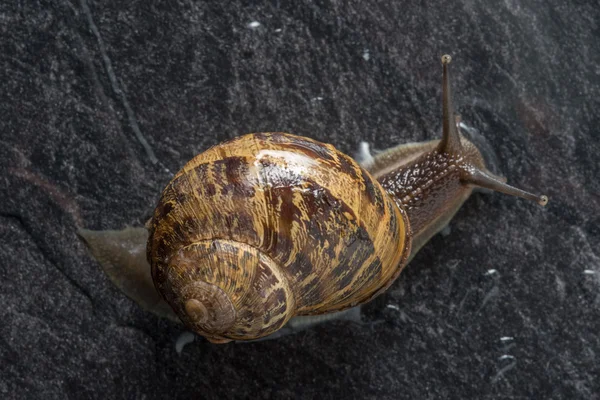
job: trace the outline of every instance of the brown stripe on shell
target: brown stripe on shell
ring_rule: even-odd
[[[380,277],[382,274],[382,263],[379,257],[372,257],[369,261],[360,268],[359,273],[352,282],[350,282],[337,294],[336,298],[324,307],[320,308],[316,307],[314,311],[321,312],[325,309],[329,311],[339,311],[354,305],[357,304],[363,303],[365,296],[371,294],[372,292],[365,289],[373,282],[377,282],[382,285]]]
[[[351,177],[351,179],[358,183],[363,181],[362,172],[361,174],[360,167],[350,158],[343,154],[339,154],[337,158],[337,162],[340,170],[346,174]]]
[[[285,290],[282,288],[278,288],[280,289],[273,290],[264,300],[262,305],[266,311],[263,316],[262,324],[266,327],[262,329],[270,329],[271,322],[279,316],[283,315],[287,311],[287,307],[285,299]]]
[[[255,140],[263,142],[267,142],[271,141],[273,134],[274,133],[264,132],[259,132],[257,133],[253,133],[251,134]],[[244,136],[240,137],[243,138],[243,137]]]
[[[339,264],[336,268],[332,269],[333,275],[337,278],[335,283],[337,290],[342,292],[346,289],[351,287],[350,285],[354,280],[356,276],[364,270],[364,265],[369,258],[371,258],[374,251],[374,247],[371,240],[350,239],[350,244],[347,249],[339,259]],[[380,269],[375,271],[375,275],[380,274]],[[377,258],[376,262],[380,267],[381,263]],[[372,266],[375,262],[371,262]],[[364,227],[359,228],[364,230]],[[360,234],[355,235],[360,237]]]
[[[314,248],[312,255],[318,257],[318,261],[327,266],[312,286],[305,287],[307,299],[306,306],[321,303],[336,293],[345,289],[362,269],[363,265],[375,252],[373,241],[363,223],[349,206],[343,200],[335,199],[329,190],[312,182],[310,186],[319,188],[311,192],[316,196],[305,196],[303,200],[311,217],[305,227],[307,231],[313,232]],[[332,235],[330,230],[321,228],[321,221],[328,221],[331,227],[335,227],[335,231]],[[312,303],[311,292],[318,296],[317,303]],[[337,247],[341,250],[336,253],[333,249]]]
[[[377,189],[374,183],[374,180],[369,173],[357,164],[353,159],[342,153],[338,153],[338,159],[339,167],[344,173],[348,174],[359,187],[364,191],[369,202],[374,206],[376,210],[380,211],[380,214],[383,214],[383,209],[380,207],[384,204],[383,191]]]
[[[401,257],[397,262],[396,267],[383,272],[377,279],[371,279],[366,274],[359,277],[359,281],[363,282],[360,294],[356,293],[342,301],[336,306],[335,310],[341,310],[369,301],[380,294],[392,284],[406,265],[410,252],[412,242],[411,239],[409,219],[405,210],[397,207],[391,202],[387,202],[387,207],[388,213],[398,212],[398,218],[389,218],[384,220],[384,224],[380,226],[379,234],[385,236],[392,235],[392,241],[404,245],[400,252]],[[357,282],[353,282],[352,286],[357,285],[361,285]]]
[[[231,194],[240,197],[250,197],[254,196],[255,190],[254,186],[247,179],[249,166],[247,160],[243,157],[226,157],[226,158],[212,162],[212,166],[217,173],[221,184],[221,194],[226,195]]]
[[[163,196],[163,197],[162,201],[158,204],[154,212],[154,219],[157,220],[161,220],[163,219],[173,210],[174,206],[174,202],[170,201]]]
[[[376,189],[373,178],[367,173],[363,170],[362,176],[362,180],[365,187],[365,191],[369,200],[372,204],[376,205],[381,214],[383,214],[383,208],[381,207],[384,203],[383,196],[382,192]]]
[[[317,142],[308,138],[304,137],[278,133],[273,133],[270,137],[272,143],[279,144],[291,151],[298,151],[311,158],[318,159],[328,162],[335,162],[334,154],[336,149],[332,146]]]

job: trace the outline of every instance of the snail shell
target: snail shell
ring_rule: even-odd
[[[184,323],[213,341],[263,337],[281,328],[292,316],[324,313],[341,310],[367,301],[390,285],[400,272],[410,253],[410,228],[406,214],[385,192],[381,185],[352,159],[329,145],[306,138],[283,133],[263,133],[243,136],[216,146],[197,156],[185,165],[164,190],[151,222],[147,253],[156,287]]]

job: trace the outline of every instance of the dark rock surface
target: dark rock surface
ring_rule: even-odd
[[[238,2],[58,1],[1,2],[0,9],[0,328],[0,397],[5,399],[122,398],[361,398],[600,399],[600,144],[600,15],[597,2],[540,1],[491,3],[479,0],[424,6],[408,1],[272,1],[250,6]],[[452,221],[450,236],[436,236],[411,263],[390,291],[366,308],[365,326],[339,321],[275,341],[215,346],[198,339],[178,355],[173,346],[182,328],[144,312],[112,286],[75,234],[77,227],[112,229],[144,223],[171,174],[197,153],[222,140],[252,131],[290,131],[334,144],[351,155],[363,139],[379,150],[401,142],[439,138],[441,121],[441,54],[451,53],[455,103],[466,124],[480,130],[496,151],[499,169],[514,184],[550,195],[547,208],[499,194],[475,194]]]

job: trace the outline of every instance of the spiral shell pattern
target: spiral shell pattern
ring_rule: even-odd
[[[188,327],[215,342],[253,339],[268,335],[280,328],[293,316],[333,312],[366,302],[389,286],[398,275],[410,254],[411,238],[407,214],[385,192],[378,182],[349,157],[329,145],[306,138],[283,133],[262,133],[243,136],[213,147],[190,161],[176,175],[163,192],[151,222],[147,252],[156,288]]]

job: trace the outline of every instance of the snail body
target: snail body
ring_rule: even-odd
[[[376,157],[363,167],[331,145],[285,133],[262,133],[246,135],[215,146],[190,160],[165,188],[147,228],[146,262],[118,266],[128,274],[111,271],[111,277],[123,290],[147,308],[164,310],[163,299],[187,327],[215,343],[262,338],[279,330],[294,316],[327,314],[365,303],[385,290],[395,280],[409,260],[428,239],[444,227],[476,187],[483,187],[545,203],[548,199],[506,185],[503,179],[489,172],[478,148],[459,133],[458,122],[453,115],[448,74],[449,56],[444,56],[443,136],[441,140],[400,146]],[[118,254],[125,240],[110,243],[89,231],[80,231],[81,235],[103,264],[118,264],[106,254]],[[134,290],[137,285],[149,286],[150,274],[157,292]]]

